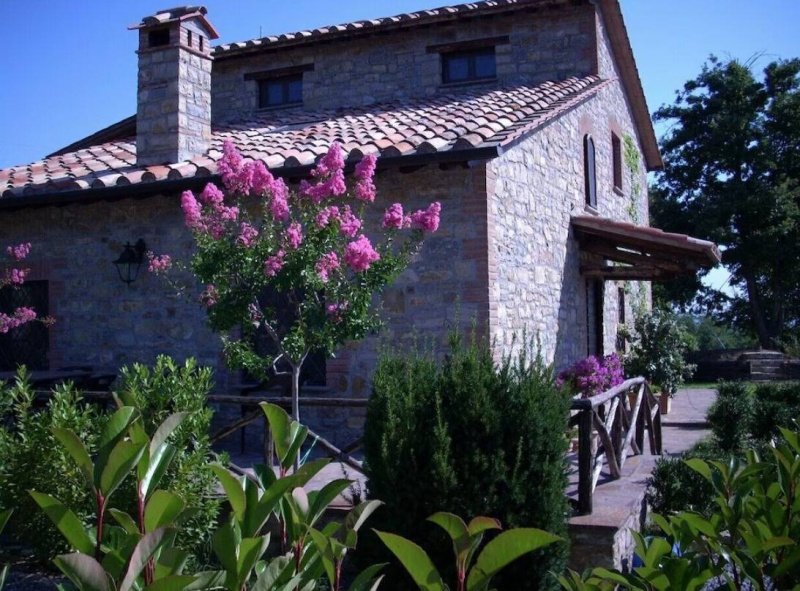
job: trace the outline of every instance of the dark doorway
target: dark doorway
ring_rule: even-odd
[[[586,307],[587,329],[587,355],[604,356],[603,343],[604,339],[603,330],[603,317],[604,285],[603,281],[598,279],[591,279],[586,281]]]

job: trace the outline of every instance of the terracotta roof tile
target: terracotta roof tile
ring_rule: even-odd
[[[593,76],[533,86],[464,90],[457,94],[443,94],[419,100],[404,100],[356,108],[265,113],[248,120],[217,126],[212,132],[212,145],[208,152],[190,161],[137,168],[135,138],[127,138],[51,156],[35,163],[0,170],[0,194],[5,197],[182,179],[215,174],[223,141],[231,140],[248,158],[262,160],[271,169],[313,165],[333,140],[343,145],[351,162],[368,153],[388,157],[440,154],[475,148],[491,148],[508,145],[592,95],[609,82]]]

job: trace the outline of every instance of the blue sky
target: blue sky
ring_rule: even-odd
[[[177,3],[173,0],[2,0],[3,17],[0,21],[0,130],[0,167],[29,162],[136,112],[136,34],[125,29],[143,16]],[[623,10],[651,111],[672,99],[675,90],[697,73],[709,53],[745,59],[763,53],[759,66],[774,58],[800,56],[797,24],[800,20],[800,0],[622,0]],[[209,16],[222,35],[220,42],[243,40],[259,36],[428,8],[447,3],[435,0],[379,0],[339,2],[316,0],[206,0]]]

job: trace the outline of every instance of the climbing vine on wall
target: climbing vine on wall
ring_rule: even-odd
[[[635,141],[630,134],[624,135],[624,162],[630,177],[630,200],[627,209],[627,211],[633,223],[639,223],[640,219],[639,212],[639,203],[642,190],[642,186],[640,180],[640,171],[641,157]]]

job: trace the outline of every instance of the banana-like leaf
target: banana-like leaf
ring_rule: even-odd
[[[106,499],[116,490],[125,478],[138,463],[145,449],[145,445],[124,440],[119,440],[109,453],[104,464],[99,461],[95,466],[95,485]]]
[[[116,411],[108,420],[101,434],[98,444],[98,449],[106,448],[111,449],[116,443],[120,437],[124,436],[132,422],[137,418],[138,414],[137,409],[131,406],[123,406]]]
[[[190,575],[171,575],[156,580],[152,583],[144,588],[145,591],[183,591],[189,587],[195,581],[195,577]]]
[[[152,495],[146,505],[144,519],[146,532],[150,532],[155,530],[160,527],[171,525],[179,516],[185,505],[184,501],[177,494],[162,490],[157,490]]]
[[[185,587],[185,591],[208,591],[214,589],[223,589],[226,576],[224,571],[202,571],[194,575],[194,582],[193,582]]]
[[[480,533],[482,533],[488,530],[499,530],[503,528],[497,519],[480,516],[472,519],[467,528],[470,536],[474,536]]]
[[[160,528],[145,534],[136,545],[132,553],[123,579],[119,586],[118,591],[130,591],[133,589],[137,579],[148,561],[160,547],[164,541],[165,536],[167,532],[167,528]]]
[[[38,505],[51,520],[72,547],[79,552],[89,555],[93,554],[95,550],[95,542],[86,531],[82,522],[74,513],[61,502],[49,495],[35,491],[28,491]]]
[[[269,536],[252,538],[243,538],[240,543],[238,554],[236,575],[237,581],[237,586],[240,588],[246,584],[250,577],[257,561],[260,560],[266,550],[269,543]]]
[[[246,497],[240,481],[221,465],[215,464],[210,467],[219,480],[224,490],[236,518],[240,522],[244,521],[246,508]]]
[[[481,591],[486,590],[491,579],[497,572],[514,560],[525,554],[539,549],[561,540],[561,538],[545,531],[533,528],[518,528],[503,532],[487,544],[479,555],[467,578],[467,591]]]
[[[273,591],[292,582],[295,584],[299,583],[300,575],[293,577],[294,567],[294,561],[291,554],[280,556],[273,559],[267,564],[263,571],[259,573],[256,581],[252,588],[252,591]]]
[[[56,439],[61,443],[76,463],[86,479],[89,486],[94,488],[93,471],[93,465],[87,448],[74,432],[68,429],[53,427],[51,431]]]
[[[74,554],[61,555],[55,558],[54,562],[59,569],[65,574],[80,591],[113,591],[112,584],[102,566],[92,557],[86,554],[80,553],[72,553]]]
[[[158,553],[155,562],[155,579],[176,575],[182,575],[190,554],[186,551],[176,547],[164,545]]]
[[[282,467],[286,469],[292,465],[295,457],[306,438],[308,433],[307,428],[292,420],[283,408],[269,403],[261,403],[260,405],[268,420],[279,461]]]
[[[293,478],[295,482],[295,486],[304,486],[328,464],[332,461],[328,458],[324,458],[304,463],[295,473],[287,477],[289,478]]]
[[[332,589],[334,587],[336,567],[335,560],[335,555],[330,543],[330,539],[321,532],[315,529],[311,528],[309,533],[319,554],[322,563]]]
[[[276,480],[274,484],[264,491],[260,498],[254,504],[248,500],[245,513],[245,519],[242,525],[243,535],[250,537],[254,537],[259,534],[272,513],[276,511],[283,496],[289,489],[295,487],[296,481],[291,477]]]
[[[446,587],[440,575],[425,551],[416,544],[400,536],[390,533],[373,530],[387,547],[398,559],[410,575],[419,588],[423,591],[446,591]]]
[[[235,525],[229,522],[218,528],[212,538],[212,547],[225,572],[235,574],[237,569],[237,549],[241,538]]]

